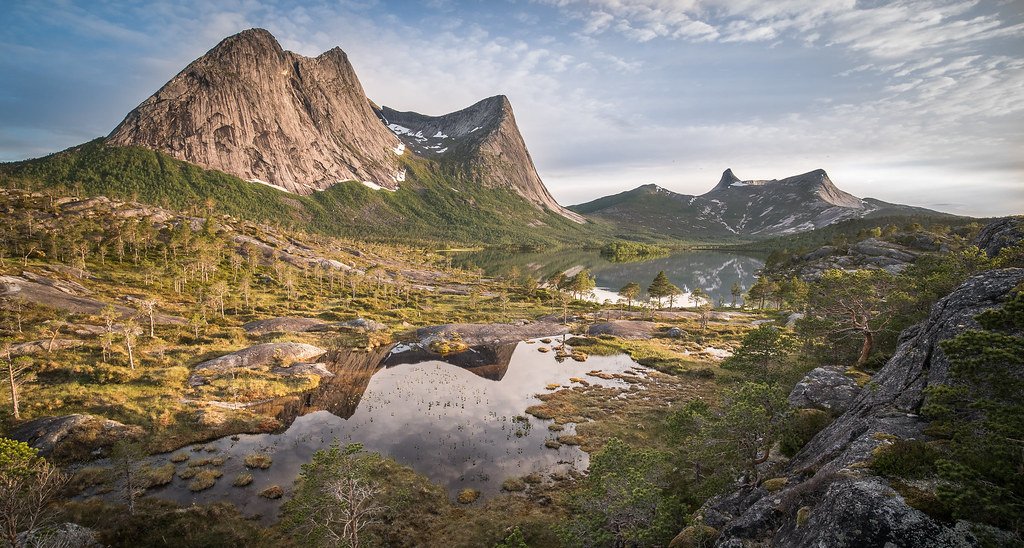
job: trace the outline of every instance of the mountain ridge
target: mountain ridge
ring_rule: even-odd
[[[681,194],[653,184],[642,185],[627,191],[571,206],[571,210],[612,222],[621,227],[635,226],[652,233],[678,238],[722,241],[743,238],[759,238],[791,234],[819,228],[849,219],[883,215],[949,215],[922,208],[894,204],[871,198],[859,198],[842,190],[833,183],[825,170],[819,169],[782,179],[760,180],[741,180],[730,168],[724,171],[718,183],[708,192],[698,195]]]

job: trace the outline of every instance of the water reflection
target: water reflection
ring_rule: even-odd
[[[545,391],[549,384],[568,385],[571,377],[585,377],[594,384],[627,387],[624,381],[599,379],[585,375],[594,369],[614,374],[640,368],[626,356],[595,356],[582,363],[569,360],[558,363],[553,352],[541,353],[536,349],[544,343],[536,342],[481,348],[441,359],[420,349],[405,347],[339,354],[329,368],[334,373],[319,388],[304,395],[267,404],[261,409],[291,424],[279,434],[245,435],[213,441],[199,453],[183,449],[195,458],[207,456],[227,456],[222,477],[213,488],[195,494],[187,490],[188,481],[176,477],[172,484],[151,494],[186,504],[230,500],[247,514],[260,514],[268,521],[274,518],[280,503],[256,496],[262,489],[277,484],[289,490],[302,465],[310,460],[312,453],[338,439],[342,444],[360,442],[369,450],[388,455],[447,487],[453,495],[466,486],[481,490],[485,496],[497,493],[503,479],[571,467],[586,468],[589,457],[577,447],[545,448],[545,441],[558,435],[572,433],[572,424],[558,434],[547,429],[549,422],[536,419],[514,420],[529,406],[539,402],[534,395]],[[254,482],[243,489],[230,484],[237,473],[244,472],[243,458],[254,451],[270,454],[274,462],[268,470],[253,470]],[[157,457],[158,465],[167,461],[168,455]]]
[[[731,288],[735,282],[745,291],[756,281],[756,272],[764,265],[763,256],[755,254],[744,254],[708,250],[679,252],[669,256],[642,262],[616,263],[607,260],[595,251],[569,250],[529,253],[512,253],[501,250],[486,250],[477,252],[452,254],[452,263],[460,266],[480,268],[490,276],[505,275],[514,270],[544,279],[558,272],[574,274],[583,268],[589,269],[597,281],[599,300],[610,299],[614,302],[617,298],[617,290],[632,281],[638,283],[645,289],[659,272],[664,270],[671,282],[687,291],[699,287],[712,296],[716,303],[720,301],[728,304],[732,302]]]

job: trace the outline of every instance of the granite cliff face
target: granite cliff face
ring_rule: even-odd
[[[583,217],[559,205],[550,194],[539,176],[516,123],[511,104],[504,95],[487,98],[459,111],[439,116],[429,116],[413,112],[403,112],[384,106],[378,112],[381,119],[402,141],[405,147],[417,155],[437,161],[448,175],[467,177],[483,185],[491,187],[504,187],[512,190],[540,209],[546,209],[580,223],[584,221]]]
[[[780,472],[787,484],[775,493],[758,486],[743,486],[706,504],[701,513],[704,523],[720,531],[716,546],[744,546],[753,543],[776,546],[893,546],[916,547],[943,546],[974,546],[980,543],[964,522],[953,524],[940,521],[910,506],[885,478],[877,476],[863,464],[870,461],[874,450],[894,436],[903,439],[928,439],[924,433],[927,423],[920,415],[926,388],[946,384],[950,365],[939,343],[978,326],[975,315],[1001,305],[1024,280],[1024,269],[1010,268],[985,272],[971,278],[932,307],[930,316],[923,322],[902,332],[897,352],[873,378],[870,389],[860,390],[844,413],[807,443]]]
[[[346,180],[368,181],[385,188],[396,188],[405,173],[396,159],[401,142],[377,120],[346,54],[337,47],[311,59],[283,49],[270,33],[262,29],[251,29],[227,38],[188,66],[127,116],[106,140],[109,145],[135,145],[163,151],[179,159],[305,195]]]
[[[893,204],[870,198],[861,199],[838,188],[822,169],[778,180],[741,180],[728,168],[716,186],[703,195],[679,194],[653,184],[644,185],[632,190],[571,207],[576,212],[600,217],[625,226],[638,227],[655,233],[694,239],[712,239],[746,237],[768,237],[808,231],[849,219],[887,215],[944,215],[927,209]]]

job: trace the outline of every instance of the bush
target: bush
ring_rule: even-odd
[[[939,456],[938,452],[927,443],[921,440],[897,440],[891,444],[881,446],[875,450],[871,468],[880,475],[888,477],[908,478],[912,479],[923,478],[933,475],[936,471],[936,461]]]
[[[793,412],[788,418],[782,427],[780,443],[780,450],[786,457],[792,457],[801,449],[819,432],[832,422],[832,416],[827,412],[815,409],[800,409]]]

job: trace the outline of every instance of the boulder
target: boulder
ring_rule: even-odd
[[[323,331],[330,325],[326,322],[314,318],[292,317],[280,317],[254,321],[244,324],[242,327],[249,335],[258,336],[276,332],[285,333],[308,332],[313,331]]]
[[[975,546],[979,540],[964,527],[950,527],[909,506],[901,496],[880,478],[869,477],[861,479],[840,479],[831,484],[817,503],[805,507],[801,518],[783,527],[772,541],[779,546],[818,546],[841,547],[882,546],[915,547],[941,547]]]
[[[145,433],[140,426],[128,425],[99,416],[86,414],[73,414],[64,416],[38,418],[17,426],[10,431],[10,438],[25,442],[37,449],[41,455],[54,457],[60,459],[79,458],[90,455],[103,455],[108,448],[121,440],[139,438]]]
[[[387,329],[386,325],[380,322],[363,318],[357,318],[355,319],[339,323],[339,326],[362,332],[374,332],[383,331]]]
[[[1018,244],[1024,239],[1024,217],[1009,217],[997,220],[983,227],[972,243],[984,251],[990,258],[998,255],[1001,249]]]
[[[814,408],[826,410],[835,413],[844,413],[861,389],[854,380],[843,374],[843,367],[819,367],[809,372],[793,389],[789,395],[788,400],[790,405],[797,408]]]
[[[195,373],[190,377],[189,382],[190,386],[199,386],[206,382],[203,374],[220,373],[241,368],[258,368],[314,360],[324,355],[327,351],[311,344],[285,342],[287,343],[268,343],[255,345],[226,355],[199,363],[194,368]]]
[[[610,335],[621,338],[648,339],[653,337],[657,327],[654,322],[633,320],[613,320],[607,322],[591,325],[588,330],[588,335]]]
[[[488,345],[499,345],[531,339],[566,334],[572,330],[569,326],[547,321],[540,321],[522,325],[504,323],[484,324],[446,324],[421,328],[415,332],[421,346],[428,347],[432,342],[448,338],[451,334],[457,333],[465,344],[469,346]]]

